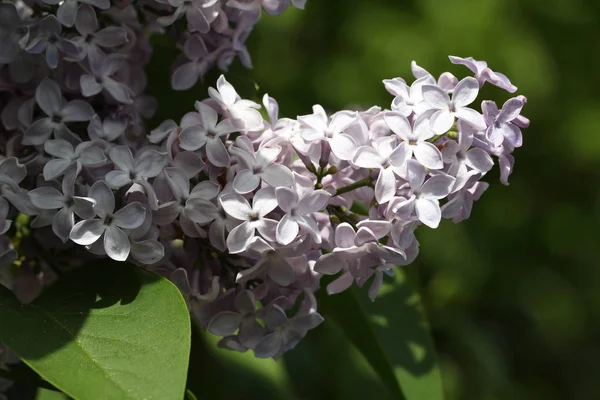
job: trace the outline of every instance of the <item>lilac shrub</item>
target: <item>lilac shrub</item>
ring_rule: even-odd
[[[466,65],[475,75],[460,80],[446,71],[438,79],[413,62],[414,83],[398,78],[382,81],[393,98],[389,109],[343,110],[330,114],[317,104],[309,115],[279,119],[277,101],[265,93],[261,104],[242,98],[223,76],[179,123],[169,119],[150,131],[146,126],[157,105],[144,91],[146,80],[144,70],[151,53],[148,34],[165,31],[172,33],[183,51],[173,68],[172,88],[188,89],[212,67],[225,69],[236,55],[249,67],[249,58],[243,43],[263,10],[277,15],[291,4],[302,9],[304,1],[176,0],[131,2],[31,0],[0,4],[0,66],[2,153],[0,164],[0,282],[14,291],[22,302],[32,302],[55,278],[54,258],[71,269],[96,258],[131,262],[166,276],[179,287],[196,322],[219,337],[221,347],[239,351],[251,350],[260,358],[277,357],[295,346],[304,335],[322,322],[315,295],[325,274],[334,277],[324,290],[333,295],[354,285],[369,285],[369,298],[375,300],[385,274],[392,275],[395,267],[409,264],[418,256],[419,244],[413,232],[422,225],[437,229],[443,217],[458,222],[469,217],[473,204],[489,186],[482,179],[498,160],[502,182],[506,184],[514,164],[513,150],[523,144],[521,132],[530,122],[520,114],[527,98],[516,95],[500,107],[485,99],[477,111],[475,101],[483,84],[490,83],[513,93],[516,89],[505,76],[470,58],[449,57],[452,63]],[[366,213],[352,212],[354,203],[363,203]]]

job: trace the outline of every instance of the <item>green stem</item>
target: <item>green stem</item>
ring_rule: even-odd
[[[0,378],[3,378],[12,381],[16,383],[20,383],[50,390],[60,392],[59,390],[49,383],[43,380],[23,376],[19,374],[13,372],[0,369]]]
[[[456,140],[458,136],[458,131],[453,129],[452,129],[447,132],[443,134],[436,135],[427,141],[431,142],[429,143],[434,143],[444,136],[446,136],[450,139]]]
[[[372,185],[372,179],[369,177],[355,182],[351,184],[340,188],[336,190],[335,196],[341,195],[345,193],[349,192],[358,188],[370,186]]]

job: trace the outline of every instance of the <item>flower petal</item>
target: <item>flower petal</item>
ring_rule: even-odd
[[[430,124],[430,129],[436,134],[443,134],[449,131],[454,123],[454,114],[447,110],[439,110],[432,115],[429,122]]]
[[[431,143],[427,142],[420,142],[415,146],[413,146],[414,155],[417,160],[424,166],[430,169],[439,169],[443,168],[442,154],[436,146]]]
[[[263,217],[272,211],[276,208],[278,204],[274,189],[269,187],[258,190],[254,197],[252,210],[257,213],[259,217]]]
[[[483,117],[480,113],[473,109],[464,107],[456,110],[455,114],[457,118],[467,122],[475,128],[479,130],[485,129],[485,122]]]
[[[493,166],[493,161],[491,157],[487,152],[482,149],[478,148],[473,148],[466,153],[466,158],[465,163],[471,168],[481,172],[488,172]]]
[[[246,199],[238,194],[228,193],[229,194],[222,195],[219,200],[223,209],[227,214],[236,219],[245,221],[249,218],[248,215],[252,213],[252,209]]]
[[[182,149],[190,151],[194,151],[200,148],[205,145],[207,141],[206,130],[201,127],[196,125],[192,125],[185,128],[180,132],[179,137],[179,145]]]
[[[295,208],[298,202],[298,195],[293,189],[286,187],[277,187],[275,191],[276,196],[279,207],[286,213],[290,212],[294,208]]]
[[[113,216],[112,222],[117,226],[126,229],[134,229],[138,227],[143,223],[146,216],[146,209],[140,202],[134,202],[127,205],[116,212]]]
[[[207,157],[212,164],[218,167],[228,167],[230,164],[230,156],[223,142],[219,137],[214,139],[209,139],[206,144],[206,153]]]
[[[113,193],[104,181],[98,181],[93,184],[89,190],[88,195],[90,197],[96,201],[95,210],[100,217],[104,217],[113,213],[115,206],[115,202]]]
[[[156,263],[161,260],[164,256],[164,248],[162,244],[156,240],[150,240],[139,241],[141,242],[133,241],[130,242],[130,253],[133,258],[140,262],[144,264],[149,265]]]
[[[47,186],[39,187],[30,191],[29,194],[32,203],[37,207],[42,209],[49,210],[61,208],[65,205],[65,198],[57,189]]]
[[[427,84],[422,86],[422,92],[423,98],[431,107],[442,110],[449,110],[451,102],[449,97],[447,93],[437,85],[429,85]]]
[[[352,160],[353,164],[359,167],[364,168],[381,168],[383,160],[381,158],[377,150],[372,147],[368,146],[360,146],[357,150]]]
[[[75,224],[69,235],[70,239],[77,244],[86,246],[91,244],[97,241],[104,232],[106,227],[103,221],[99,219],[93,219],[91,220],[85,220]]]
[[[293,175],[289,168],[283,165],[277,164],[272,164],[264,168],[263,172],[259,174],[263,181],[274,188],[279,187],[285,186],[289,186],[293,185],[294,181]]]
[[[105,177],[107,183],[110,187],[114,189],[118,189],[128,184],[133,183],[130,177],[130,173],[123,171],[119,170],[115,170],[107,173]]]
[[[245,222],[240,225],[232,229],[229,233],[226,243],[230,253],[234,254],[242,252],[247,248],[250,242],[255,235],[255,229],[253,225],[248,222]]]
[[[411,134],[412,130],[411,126],[407,118],[399,113],[395,112],[384,112],[384,121],[393,132],[400,138],[405,141],[408,141]]]
[[[68,241],[70,233],[74,226],[74,215],[72,209],[68,207],[63,207],[65,208],[60,209],[54,217],[52,223],[52,229],[55,234],[65,243]]]
[[[375,195],[376,199],[379,204],[384,204],[388,202],[391,198],[395,196],[397,188],[396,179],[394,172],[390,167],[385,169],[381,169],[375,186]]]
[[[331,197],[331,193],[321,189],[306,193],[299,201],[297,207],[298,211],[305,214],[312,213],[320,211],[326,207],[327,203]]]
[[[58,83],[46,77],[38,86],[36,90],[35,97],[37,103],[47,116],[52,117],[61,109],[63,102],[61,91]]]
[[[228,336],[234,334],[238,330],[239,326],[242,321],[242,317],[239,313],[228,311],[222,311],[213,317],[210,321],[207,328],[209,332],[215,335],[220,336]]]
[[[56,178],[63,174],[70,166],[74,164],[74,162],[68,159],[67,160],[63,159],[53,159],[48,161],[43,169],[44,180],[48,181]]]
[[[479,90],[479,82],[475,78],[471,77],[466,77],[459,82],[456,86],[453,92],[452,99],[453,104],[457,108],[461,108],[466,106],[472,103],[476,98],[478,94]]]
[[[439,205],[438,200],[429,198],[417,198],[415,202],[415,208],[417,216],[420,221],[429,227],[434,229],[438,227],[441,220],[441,211]]]
[[[449,175],[444,174],[440,174],[431,177],[425,182],[419,191],[419,194],[423,197],[431,198],[436,199],[440,199],[447,196],[451,192],[455,182],[455,178]]]
[[[200,198],[189,198],[186,202],[185,209],[186,215],[193,221],[199,224],[206,224],[214,220],[217,216],[219,212],[216,206],[211,202],[207,200]]]
[[[134,161],[133,156],[129,147],[125,146],[115,146],[110,150],[109,155],[110,158],[117,167],[121,170],[126,172],[130,172],[134,171]]]
[[[104,238],[104,249],[109,257],[116,261],[124,261],[128,258],[130,251],[130,244],[129,239],[125,233],[121,229],[116,226],[108,226],[105,233]]]
[[[276,238],[279,243],[283,245],[287,245],[294,241],[294,240],[298,235],[299,231],[299,227],[298,223],[291,218],[287,213],[279,222],[277,226]]]
[[[237,173],[233,181],[233,188],[237,193],[244,194],[254,191],[259,185],[261,180],[260,177],[254,174],[249,169],[245,169]]]

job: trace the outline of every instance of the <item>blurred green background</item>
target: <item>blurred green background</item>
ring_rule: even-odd
[[[376,105],[389,107],[392,97],[384,90],[381,79],[402,76],[411,82],[410,63],[413,59],[436,76],[447,69],[459,77],[468,76],[468,69],[450,64],[447,55],[468,56],[487,61],[493,69],[507,74],[529,101],[523,113],[531,119],[531,127],[524,131],[524,146],[515,152],[516,166],[508,188],[499,183],[497,169],[486,176],[492,186],[475,206],[470,219],[458,225],[446,220],[436,231],[422,227],[418,233],[422,253],[412,267],[431,323],[447,399],[600,399],[600,390],[600,188],[600,2],[593,0],[309,0],[305,11],[291,9],[279,17],[264,16],[247,42],[255,68],[248,72],[235,65],[228,76],[249,77],[280,102],[280,116],[293,117],[311,112],[311,105],[319,103],[329,110]],[[386,398],[382,383],[359,352],[344,338],[343,328],[328,320],[280,362],[254,360],[251,356],[215,350],[212,338],[205,348],[194,348],[206,357],[196,370],[209,375],[215,394],[223,398]],[[480,99],[491,98],[502,104],[510,95],[487,85]],[[193,91],[197,98],[205,97],[205,91]]]

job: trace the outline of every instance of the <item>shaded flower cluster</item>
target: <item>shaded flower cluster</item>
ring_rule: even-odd
[[[322,321],[315,295],[325,274],[336,277],[325,287],[329,294],[341,293],[353,284],[369,286],[369,297],[374,300],[386,274],[392,275],[395,266],[409,264],[418,256],[419,244],[413,233],[420,225],[436,228],[443,217],[458,222],[468,218],[473,204],[489,186],[481,180],[498,160],[502,182],[506,183],[514,165],[513,150],[522,145],[521,129],[530,123],[520,113],[527,99],[516,95],[500,107],[491,101],[482,101],[480,110],[473,108],[481,85],[488,82],[513,92],[517,89],[507,79],[476,60],[451,57],[453,63],[464,64],[476,74],[460,80],[448,72],[436,78],[413,62],[414,82],[408,84],[402,77],[383,81],[388,92],[394,96],[389,109],[373,107],[365,111],[345,110],[330,114],[316,104],[311,113],[293,119],[279,118],[277,101],[265,93],[261,105],[241,97],[223,76],[181,121],[167,120],[151,131],[131,129],[132,120],[101,112],[100,105],[135,108],[135,91],[113,76],[122,72],[123,59],[105,56],[100,67],[79,76],[98,103],[82,101],[65,82],[45,77],[27,91],[20,89],[3,111],[5,157],[0,162],[0,225],[5,233],[15,229],[14,215],[32,216],[27,226],[42,245],[32,251],[40,256],[42,266],[29,273],[34,281],[21,290],[13,273],[17,261],[26,272],[27,248],[15,250],[7,235],[0,236],[2,251],[0,279],[26,301],[36,296],[26,294],[53,278],[43,255],[66,248],[74,258],[101,257],[132,262],[165,275],[179,286],[196,321],[221,339],[220,346],[237,351],[252,350],[258,358],[279,357]],[[186,11],[187,22],[198,23],[195,1],[164,5]],[[255,12],[262,1],[229,1],[226,6]],[[364,213],[353,212],[355,204],[363,204]],[[133,104],[121,102],[129,96]]]

